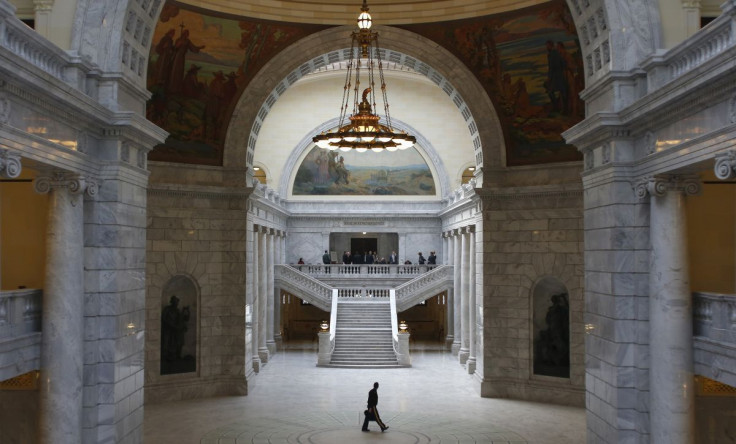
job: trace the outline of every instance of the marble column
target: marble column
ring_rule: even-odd
[[[274,289],[274,267],[277,245],[276,233],[274,229],[270,229],[267,239],[267,306],[267,322],[266,343],[270,356],[274,353],[276,348],[276,344],[274,338],[275,318],[274,313],[276,305],[275,302],[276,295]]]
[[[637,186],[637,194],[642,198],[650,195],[650,234],[651,248],[649,270],[649,337],[650,367],[649,375],[650,397],[650,430],[652,443],[691,444],[695,442],[695,423],[692,320],[692,299],[689,285],[685,196],[700,193],[700,185],[696,177],[658,176],[646,180]]]
[[[469,357],[466,364],[466,369],[469,374],[474,374],[476,366],[476,336],[477,332],[476,317],[477,306],[476,305],[476,247],[475,243],[476,241],[475,226],[471,226],[469,232],[469,298]]]
[[[259,306],[258,315],[259,319],[258,346],[258,353],[261,363],[267,363],[269,357],[267,345],[267,332],[268,284],[267,280],[268,274],[267,265],[268,259],[267,246],[268,228],[262,226],[259,235],[259,254],[258,258],[259,264],[259,290],[258,294]]]
[[[453,325],[454,329],[453,334],[454,336],[451,350],[453,355],[458,356],[461,345],[461,337],[462,321],[461,316],[462,312],[461,307],[462,290],[461,285],[461,272],[462,268],[461,259],[461,231],[458,229],[452,231],[453,237],[453,263],[454,267],[453,292],[454,296],[453,305],[453,314],[454,320]]]
[[[442,235],[442,257],[440,261],[440,263],[447,264],[449,264],[448,255],[448,237],[445,232]]]
[[[453,288],[449,289],[447,293],[446,304],[446,322],[447,326],[446,343],[446,348],[451,349],[454,339],[454,285]],[[454,256],[452,252],[453,241],[450,232],[445,233],[447,241],[447,246],[448,250],[446,264],[452,265],[452,260]]]
[[[50,35],[50,18],[53,8],[54,0],[33,0],[34,12],[34,29],[42,36],[50,40],[53,40],[54,36]]]
[[[469,289],[470,285],[469,280],[469,234],[467,226],[460,231],[460,296],[461,317],[460,342],[458,357],[461,364],[465,364],[469,356]]]
[[[276,287],[274,291],[274,329],[273,327],[274,335],[274,339],[276,346],[276,351],[280,348],[282,343],[281,328],[281,310],[282,306],[281,299],[281,288]],[[276,264],[284,264],[285,251],[284,246],[285,233],[279,230],[277,238]]]
[[[39,177],[33,182],[36,192],[49,194],[47,234],[46,239],[46,265],[42,312],[41,373],[39,380],[39,443],[82,442],[82,410],[84,346],[84,228],[83,193],[93,196],[97,193],[96,183],[87,178],[72,174],[57,173],[50,177]]]
[[[258,372],[260,368],[260,358],[258,354],[259,334],[259,308],[260,278],[260,272],[261,264],[259,259],[260,255],[260,225],[254,225],[253,234],[253,242],[252,246],[253,250],[252,259],[252,300],[251,319],[252,347],[253,354],[252,358],[254,371]]]

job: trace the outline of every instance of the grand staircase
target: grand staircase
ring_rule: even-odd
[[[333,367],[354,368],[390,368],[403,367],[398,363],[393,346],[390,305],[388,300],[380,300],[375,298],[340,300],[337,305],[337,316],[335,336],[335,345],[329,366]]]

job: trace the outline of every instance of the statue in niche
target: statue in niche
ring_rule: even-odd
[[[561,377],[569,377],[570,366],[569,361],[569,305],[567,292],[550,296],[552,305],[548,308],[545,318],[546,328],[540,331],[535,341],[534,373],[543,375]]]
[[[161,374],[180,373],[194,371],[195,362],[192,355],[182,356],[182,349],[185,344],[185,336],[188,329],[188,323],[191,316],[191,311],[189,306],[185,306],[181,309],[178,307],[180,300],[176,295],[172,295],[168,305],[162,310],[161,325]]]

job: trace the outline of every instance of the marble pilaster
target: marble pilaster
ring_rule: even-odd
[[[448,290],[446,301],[446,322],[447,326],[446,343],[446,347],[450,350],[454,340],[454,288]],[[454,254],[449,253],[453,251],[452,249],[453,243],[452,238],[448,232],[446,234],[448,253],[447,255],[446,264],[452,265],[452,259],[454,258]]]
[[[281,301],[281,288],[275,288],[274,293],[275,302],[273,316],[274,314],[274,340],[276,344],[276,349],[280,348],[282,343],[281,328],[281,310],[282,306]],[[277,247],[276,264],[285,264],[285,232],[280,231],[277,240]]]
[[[440,264],[441,263],[448,264],[450,263],[448,257],[448,236],[444,233],[443,232],[442,239],[442,256]]]
[[[695,442],[695,402],[693,363],[692,303],[689,284],[685,203],[685,196],[700,193],[700,185],[696,178],[669,176],[656,176],[637,185],[637,193],[640,198],[650,195],[650,234],[651,244],[649,284],[650,362],[650,430],[652,443],[691,444]]]
[[[267,238],[267,261],[266,270],[267,274],[266,278],[267,286],[267,309],[266,318],[267,322],[266,343],[270,356],[276,351],[276,343],[274,339],[275,320],[274,316],[277,294],[274,290],[274,268],[277,246],[278,244],[276,234],[273,229],[270,229]]]
[[[97,184],[77,175],[59,173],[51,177],[39,177],[33,182],[36,192],[49,194],[46,268],[42,312],[41,376],[39,380],[39,443],[65,442],[82,442],[82,410],[84,345],[84,235],[83,194],[96,195]]]
[[[462,291],[461,284],[461,269],[462,265],[461,260],[461,231],[456,229],[452,233],[454,276],[453,295],[454,293],[453,304],[453,341],[451,350],[453,355],[459,355],[459,351],[461,346],[462,311],[461,306]]]
[[[476,317],[477,308],[476,303],[476,240],[475,227],[470,227],[469,234],[469,290],[468,294],[469,306],[469,356],[465,366],[469,374],[474,374],[476,366],[476,336],[477,332]]]
[[[460,329],[461,336],[460,347],[458,354],[458,358],[461,364],[465,364],[469,356],[469,289],[470,285],[469,280],[469,274],[470,270],[469,263],[469,232],[467,227],[461,230],[460,235],[460,286],[461,290],[460,297],[461,322]]]
[[[252,339],[253,361],[253,367],[256,372],[260,371],[260,358],[258,352],[260,323],[259,319],[260,307],[259,299],[260,289],[260,270],[261,266],[260,255],[260,226],[254,224],[253,237],[252,284],[253,299],[252,302]]]
[[[266,227],[259,227],[261,228],[258,234],[259,246],[258,250],[259,272],[258,309],[258,353],[261,363],[265,363],[268,361],[267,334],[267,310],[268,304],[267,299],[268,291],[267,293],[268,285],[267,278],[268,274],[267,267],[267,238],[268,236]]]

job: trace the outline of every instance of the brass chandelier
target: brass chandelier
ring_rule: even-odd
[[[351,46],[340,113],[338,129],[332,132],[323,132],[313,137],[313,140],[318,147],[331,150],[364,152],[370,150],[375,152],[403,150],[412,146],[417,142],[415,137],[392,127],[390,116],[381,56],[378,43],[378,33],[371,31],[372,21],[367,4],[367,0],[364,0],[357,22],[359,29],[351,34]],[[372,111],[376,106],[376,93],[374,71],[375,64],[377,65],[386,121],[386,125],[379,123],[380,117]],[[363,90],[359,100],[361,70],[368,70],[368,87]],[[352,88],[352,115],[346,117],[351,99]],[[351,123],[345,123],[348,118]]]

